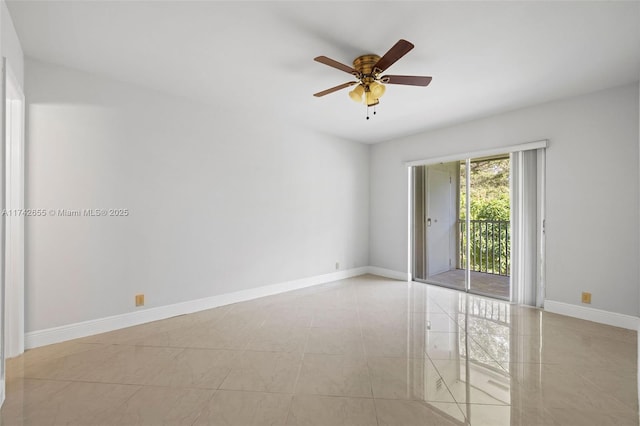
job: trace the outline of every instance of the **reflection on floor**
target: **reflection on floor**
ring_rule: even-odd
[[[2,425],[129,425],[133,424],[322,425],[580,425],[638,425],[637,380],[637,333],[427,285],[394,281],[369,275],[232,305],[32,350],[8,363],[8,395],[0,416]]]
[[[507,300],[510,298],[510,277],[473,271],[471,271],[471,288],[473,292],[479,293]],[[465,278],[466,270],[458,269],[453,270],[434,275],[428,277],[428,281],[434,283],[462,290],[465,290]]]

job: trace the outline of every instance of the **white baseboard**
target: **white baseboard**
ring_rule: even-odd
[[[550,300],[545,300],[544,305],[545,311],[564,315],[586,320],[627,329],[637,330],[640,324],[640,320],[638,317],[607,311]]]
[[[410,281],[410,274],[403,272],[382,268],[373,266],[369,266],[367,269],[368,273],[388,278],[404,281]]]
[[[366,274],[371,274],[402,281],[409,281],[411,277],[408,273],[371,266],[346,270],[234,292],[170,305],[146,309],[108,317],[30,332],[25,334],[25,348],[29,349],[124,328],[213,308],[317,285]],[[545,300],[545,310],[550,312],[633,330],[639,330],[640,321],[638,317],[627,315],[550,300]]]
[[[29,349],[124,328],[213,308],[312,286],[370,273],[369,267],[360,267],[301,279],[274,284],[180,303],[141,310],[113,316],[41,330],[25,333],[25,348]]]

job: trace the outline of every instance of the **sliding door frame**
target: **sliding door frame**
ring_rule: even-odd
[[[409,246],[407,268],[410,281],[430,283],[423,279],[416,279],[414,275],[416,258],[415,247],[415,229],[416,213],[414,204],[416,188],[414,186],[415,166],[427,166],[452,162],[466,162],[466,197],[470,197],[470,184],[469,173],[470,160],[474,158],[491,156],[539,149],[548,147],[548,140],[540,140],[532,142],[465,153],[455,154],[404,162],[408,170],[408,221],[407,234]],[[538,241],[538,271],[536,283],[537,287],[536,292],[541,292],[544,298],[545,278],[545,252],[544,217],[545,210],[544,191],[546,166],[544,153],[539,157],[542,161],[541,168],[538,172],[537,198],[542,201],[539,207],[539,212],[543,215],[539,219],[542,231],[541,241]],[[472,292],[470,288],[470,268],[465,269],[465,292],[485,296],[486,294]],[[465,203],[466,213],[465,217],[467,229],[470,229],[470,202]],[[470,258],[470,246],[467,241],[465,248],[468,260]],[[509,297],[513,299],[513,291]],[[421,211],[425,211],[424,205]]]
[[[466,152],[422,159],[403,162],[405,166],[409,167],[425,165],[426,166],[449,162],[462,161],[467,158],[487,157],[504,154],[509,154],[515,152],[546,148],[548,147],[548,140],[542,140],[538,141],[483,150],[478,151]]]

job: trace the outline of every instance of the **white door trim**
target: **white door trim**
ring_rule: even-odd
[[[5,215],[0,215],[0,363],[0,406],[5,402],[5,370],[6,366],[5,357],[5,352],[6,346],[5,341],[6,325],[5,316],[6,312],[5,297],[5,235]],[[6,140],[6,121],[5,106],[6,102],[3,101],[0,107],[1,122],[0,129],[1,134],[0,165],[0,209],[5,209],[6,205],[5,189],[6,179]],[[0,99],[6,99],[6,58],[2,57],[2,64],[1,92]]]
[[[11,358],[24,353],[24,222],[25,218],[21,215],[6,215],[5,220],[5,258],[4,284],[5,288],[5,333],[4,337],[5,349],[5,358]],[[5,197],[4,201],[6,209],[17,210],[24,209],[24,150],[25,98],[19,83],[12,71],[11,66],[7,63],[6,71],[4,115],[5,123]]]

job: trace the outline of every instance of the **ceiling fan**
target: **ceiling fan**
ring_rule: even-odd
[[[314,94],[315,97],[321,97],[354,85],[358,85],[349,92],[349,96],[356,102],[365,104],[369,107],[377,105],[386,89],[384,84],[394,84],[418,86],[428,86],[433,77],[421,76],[389,75],[380,76],[383,72],[414,48],[413,44],[407,40],[401,39],[386,53],[381,57],[374,54],[368,54],[357,57],[353,62],[353,67],[348,66],[324,56],[317,56],[314,60],[353,75],[357,81],[351,81]],[[370,119],[367,112],[367,119]]]

